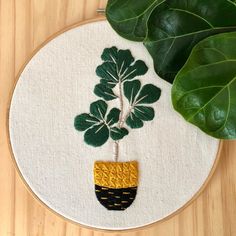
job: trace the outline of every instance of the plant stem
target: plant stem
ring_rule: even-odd
[[[123,100],[122,85],[120,80],[119,83],[119,95],[120,107],[120,111],[121,109],[118,125],[120,129],[122,124],[123,119],[124,109],[124,104]]]
[[[126,114],[125,116],[124,114],[124,118],[123,118],[121,123],[121,127],[123,127],[124,124],[130,115],[130,114],[132,111],[134,107],[133,108],[133,104],[132,107],[131,105],[127,113]]]
[[[119,141],[115,141],[114,144],[114,161],[117,162],[118,162],[119,156]]]
[[[122,88],[122,83],[120,79],[118,85],[119,93],[118,97],[120,104],[120,112],[121,110],[118,123],[118,127],[121,128],[122,128],[123,123],[124,107],[123,95]],[[115,141],[114,144],[114,158],[115,162],[118,162],[119,156],[119,141]]]

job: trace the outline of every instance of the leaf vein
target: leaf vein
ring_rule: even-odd
[[[225,86],[217,93],[207,102],[206,103],[206,104],[199,109],[189,118],[186,120],[188,121],[192,120],[193,116],[194,117],[202,110],[212,101],[225,89],[229,86],[234,82],[236,81],[236,76],[231,80],[233,81],[231,81]]]
[[[192,12],[177,8],[170,8],[170,10],[178,11],[186,13],[194,16],[200,19],[206,23],[212,28],[214,28],[214,26],[204,18],[199,15],[196,14]]]

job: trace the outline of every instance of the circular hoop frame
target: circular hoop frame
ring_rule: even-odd
[[[8,102],[7,111],[6,128],[7,126],[7,141],[9,148],[10,153],[14,166],[28,191],[33,197],[35,199],[43,206],[48,210],[61,218],[66,221],[76,225],[90,230],[94,230],[107,233],[108,232],[118,233],[125,232],[134,232],[134,231],[147,229],[155,225],[166,221],[175,216],[189,206],[192,202],[196,200],[208,184],[215,171],[220,159],[220,155],[222,150],[223,145],[223,141],[220,141],[216,158],[212,168],[207,178],[201,187],[191,199],[183,206],[168,216],[160,220],[145,226],[124,230],[107,230],[101,229],[94,227],[90,227],[79,223],[65,217],[54,210],[45,204],[32,190],[24,178],[19,168],[15,159],[10,139],[9,120],[9,116],[12,99],[17,83],[22,73],[26,66],[39,50],[52,40],[63,33],[80,26],[87,24],[105,20],[105,17],[98,17],[91,20],[87,20],[77,23],[71,25],[57,32],[51,36],[47,39],[33,51],[21,68],[18,73],[15,79],[15,83],[12,89],[10,94],[10,98]]]

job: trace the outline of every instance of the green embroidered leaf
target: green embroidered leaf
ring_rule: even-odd
[[[118,83],[124,75],[124,74],[134,61],[134,59],[130,51],[131,50],[119,50],[115,47],[111,47],[113,48],[105,48],[101,57],[105,62],[102,65],[97,68],[97,75],[102,78],[105,79],[113,80],[113,82],[117,82]]]
[[[134,57],[132,55],[130,50],[118,50],[117,53],[117,59],[115,63],[116,63],[118,72],[118,76],[119,74],[122,78],[127,68],[129,68],[134,61]]]
[[[90,113],[100,120],[104,120],[105,114],[106,116],[107,108],[108,106],[106,102],[102,100],[97,100],[99,101],[93,102],[90,106]]]
[[[109,0],[107,6],[106,11],[106,15],[107,19],[110,23],[114,29],[119,34],[125,38],[135,41],[143,41],[146,36],[147,30],[147,21],[153,9],[163,1],[159,0],[145,0],[141,1],[133,0]]]
[[[134,80],[132,81],[126,81],[124,84],[124,93],[125,97],[129,100],[130,104],[134,104],[133,103],[139,91],[141,86],[141,82],[138,80]]]
[[[135,103],[140,104],[150,104],[156,102],[158,100],[159,100],[161,94],[161,90],[157,87],[151,84],[147,84],[143,86],[136,100],[137,102]]]
[[[117,83],[122,82],[126,80],[130,80],[136,77],[137,76],[144,75],[147,71],[148,69],[145,63],[141,60],[135,61],[130,51],[131,50],[119,50],[115,47],[111,47],[113,48],[108,48],[104,49],[104,51],[101,57],[105,62],[101,65],[97,67],[96,73],[101,79],[100,83],[105,85],[109,88],[113,88],[115,87]]]
[[[111,127],[110,134],[111,138],[114,140],[119,140],[123,138],[125,136],[129,134],[127,133],[129,133],[127,129],[123,128],[121,128],[113,127],[112,129]]]
[[[160,97],[161,93],[161,90],[157,87],[151,84],[144,85],[141,89],[141,92],[140,90],[141,84],[139,80],[136,80],[132,81],[128,81],[124,83],[124,93],[126,97],[129,101],[131,108],[131,113],[127,119],[126,121],[127,125],[131,127],[132,128],[139,128],[143,126],[143,121],[148,121],[153,120],[155,115],[154,110],[153,108],[139,105],[140,104],[148,104],[156,102]]]
[[[116,63],[118,60],[118,51],[117,47],[114,46],[110,48],[105,48],[103,51],[102,56],[101,54],[101,59],[104,61],[112,62]]]
[[[100,84],[104,85],[108,88],[112,89],[113,88],[117,85],[117,82],[112,81],[107,79],[100,79]]]
[[[136,76],[145,75],[148,70],[148,68],[144,62],[140,60],[137,60],[135,63],[126,70],[122,77],[122,81],[130,80],[136,77]]]
[[[124,83],[124,93],[126,97],[129,101],[131,105],[140,104],[148,104],[156,102],[160,97],[161,93],[161,90],[157,87],[151,84],[147,84],[142,87],[141,92],[140,90],[141,84],[139,80],[135,80],[133,81],[128,81]],[[138,92],[139,94],[137,98],[137,96]]]
[[[153,58],[156,72],[159,75],[168,82],[172,83],[175,77],[178,72],[186,62],[194,46],[203,39],[213,35],[225,32],[236,31],[236,4],[227,0],[196,0],[192,1],[186,0],[166,0],[166,1],[154,9],[148,21],[148,35],[144,43],[144,44]],[[129,16],[124,14],[124,19],[129,19]],[[133,6],[130,10],[131,11],[137,7]]]
[[[96,70],[96,74],[101,78],[101,81],[100,82],[110,88],[112,88],[116,86],[116,85],[119,81],[119,77],[117,73],[117,68],[115,63],[113,62],[104,62],[102,65],[98,66]]]
[[[119,121],[120,112],[122,111],[118,110],[120,109],[114,108],[113,109],[112,108],[107,116],[107,118],[106,123],[110,126],[111,126]]]
[[[129,127],[134,129],[143,127],[143,121],[136,116],[132,111],[131,113],[128,118],[127,117],[126,123]]]
[[[92,146],[97,147],[101,146],[108,140],[109,136],[109,131],[106,125],[104,124],[98,124],[100,125],[96,125],[86,131],[84,135],[84,139],[87,144]]]
[[[94,125],[99,122],[99,120],[86,113],[83,113],[83,114],[76,116],[74,122],[74,127],[79,131],[84,131]]]
[[[155,113],[154,109],[152,107],[142,106],[135,106],[134,110],[134,114],[140,119],[144,121],[150,121],[154,119]]]
[[[99,84],[95,86],[94,92],[97,96],[101,97],[105,100],[107,101],[112,100],[117,98],[117,97],[114,93],[112,89],[103,84]]]
[[[195,125],[208,134],[219,139],[236,139],[236,98],[235,94],[236,88],[236,32],[232,33],[221,34],[207,38],[195,46],[186,64],[178,74],[172,88],[172,100],[174,108],[188,121]]]

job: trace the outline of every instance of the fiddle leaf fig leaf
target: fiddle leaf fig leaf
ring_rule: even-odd
[[[113,48],[105,48],[101,57],[104,62],[102,65],[98,66],[96,70],[96,74],[101,78],[100,83],[104,85],[108,88],[114,88],[117,84],[122,82],[126,80],[130,80],[136,77],[137,76],[144,75],[147,71],[148,69],[146,65],[142,60],[134,61],[134,58],[131,53],[130,50],[119,50],[115,47],[111,47]]]
[[[117,82],[106,79],[100,79],[100,84],[104,85],[108,88],[112,89],[113,88],[117,85]]]
[[[126,123],[130,128],[135,129],[143,127],[143,125],[144,125],[142,120],[136,116],[132,111],[126,121]]]
[[[118,50],[117,53],[118,57],[116,62],[118,73],[120,77],[124,77],[123,76],[126,71],[131,65],[134,61],[134,57],[132,55],[130,50]]]
[[[150,121],[154,119],[155,113],[153,108],[151,107],[141,105],[144,104],[149,104],[154,103],[159,99],[161,94],[161,90],[157,87],[151,84],[148,84],[144,85],[141,89],[141,84],[139,80],[136,80],[132,81],[128,81],[124,83],[124,93],[128,100],[129,100],[130,106],[130,115],[129,113],[127,120],[126,118],[126,123],[129,127],[134,128],[139,128],[143,127],[143,121]]]
[[[124,84],[124,94],[125,96],[128,100],[130,104],[134,104],[133,103],[141,87],[141,82],[138,80],[135,80],[131,81],[126,81]]]
[[[139,104],[150,104],[155,102],[160,99],[161,94],[161,90],[157,87],[151,84],[147,84],[143,86],[137,98],[136,99],[136,103]]]
[[[114,93],[112,89],[103,84],[99,84],[95,86],[94,91],[94,92],[97,96],[102,98],[107,101],[113,100],[117,98],[117,97]]]
[[[104,62],[101,66],[97,67],[99,68],[97,74],[99,76],[102,78],[106,79],[108,73],[112,78],[118,82],[121,78],[125,72],[131,65],[134,61],[134,59],[130,51],[131,50],[119,50],[115,47],[111,47],[113,48],[105,48],[101,57]],[[103,73],[99,72],[102,71]],[[103,72],[108,72],[106,73]],[[104,76],[105,73],[105,78]]]
[[[152,107],[142,106],[135,106],[134,109],[134,113],[136,116],[138,118],[144,121],[150,121],[154,119],[155,113],[154,109]]]
[[[225,0],[197,0],[193,1],[177,0],[167,0],[155,8],[152,12],[148,21],[148,34],[144,44],[153,58],[155,69],[157,74],[168,82],[172,83],[176,75],[186,62],[193,48],[197,43],[206,38],[213,35],[226,32],[231,32],[236,30],[236,4],[233,2]],[[124,18],[129,19],[128,15],[124,14]],[[131,7],[132,11],[135,7]]]
[[[140,60],[137,61],[126,70],[122,77],[122,81],[130,80],[136,77],[136,76],[140,76],[146,74],[146,73],[148,70],[148,68],[144,62]]]
[[[100,82],[108,87],[112,88],[116,86],[116,85],[119,81],[119,77],[117,73],[117,71],[116,64],[113,62],[104,62],[102,65],[98,66],[96,70],[96,74],[101,78]]]
[[[100,120],[104,120],[105,114],[106,116],[107,108],[108,106],[106,102],[102,100],[97,100],[99,101],[93,102],[90,106],[90,113]]]
[[[76,116],[74,122],[74,126],[76,129],[76,130],[80,131],[84,131],[86,130],[97,123],[101,122],[100,121],[94,117],[86,113],[83,113],[83,114]]]
[[[127,129],[123,128],[121,128],[113,127],[112,129],[111,127],[110,134],[111,138],[116,141],[116,140],[120,140],[121,139],[129,133]]]
[[[212,36],[202,41],[195,46],[186,64],[178,74],[174,82],[172,89],[172,100],[174,108],[189,122],[193,124],[209,135],[219,139],[236,139],[236,98],[235,94],[236,88],[236,32],[233,33],[228,33]]]
[[[147,21],[151,13],[156,6],[160,4],[164,0],[147,0],[143,1],[131,0],[109,0],[107,6],[106,11],[106,15],[107,19],[110,23],[115,31],[124,38],[135,41],[143,41],[146,36],[147,32]]]
[[[110,126],[111,126],[119,121],[120,112],[122,111],[118,110],[120,109],[114,108],[113,109],[112,108],[107,116],[107,118],[106,123]]]
[[[116,63],[118,60],[118,51],[117,47],[114,46],[110,48],[105,48],[103,51],[102,56],[101,54],[101,58],[103,61],[112,62]]]
[[[86,131],[84,135],[84,141],[89,145],[96,147],[102,146],[108,140],[109,136],[109,130],[105,124],[104,123],[102,124],[96,125]]]

